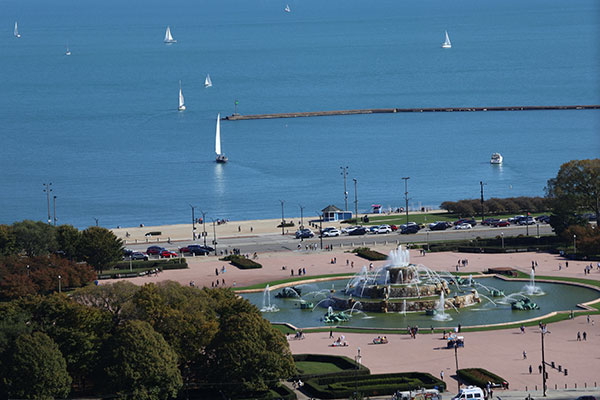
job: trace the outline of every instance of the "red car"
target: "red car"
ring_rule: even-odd
[[[493,227],[505,227],[510,226],[510,223],[508,221],[502,220],[500,221],[498,221],[493,224]]]
[[[166,249],[162,251],[161,250],[160,257],[167,258],[176,257],[179,255],[175,252],[170,250],[166,250]]]
[[[398,229],[399,228],[395,225],[390,225],[391,230],[393,231],[397,231]]]

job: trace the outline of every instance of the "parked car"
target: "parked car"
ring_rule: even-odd
[[[525,218],[525,216],[523,215],[519,215],[517,216],[513,216],[515,217],[508,218],[508,222],[512,223],[510,224],[514,224],[518,223],[520,219]]]
[[[158,255],[164,250],[166,250],[163,247],[159,246],[149,246],[147,249],[146,253],[149,255]]]
[[[161,251],[160,256],[160,257],[165,258],[177,257],[179,255],[175,252],[170,250],[165,249]]]
[[[130,259],[133,260],[143,260],[147,261],[148,260],[148,256],[145,254],[141,252],[139,252],[135,251],[137,252],[132,252],[131,256],[130,254]]]
[[[409,226],[418,225],[416,222],[408,222],[408,223],[400,225],[399,228],[401,230]]]
[[[377,225],[373,226],[371,226],[368,230],[369,233],[373,233],[374,234],[378,230],[379,226]]]
[[[348,234],[352,236],[359,235],[365,235],[367,232],[366,228],[362,227],[359,227],[349,232]]]
[[[341,235],[341,231],[335,228],[333,228],[323,232],[322,235],[324,237],[332,237],[339,236]]]
[[[296,231],[295,235],[296,239],[310,238],[314,237],[314,234],[310,229],[306,228],[305,229],[301,229],[297,231]]]
[[[474,218],[462,218],[454,222],[454,224],[455,226],[466,223],[471,225],[471,227],[475,226],[477,223]]]
[[[349,227],[345,227],[341,229],[341,232],[344,233],[348,233],[355,229],[361,227],[359,226],[347,226]]]
[[[462,224],[455,225],[454,229],[457,230],[459,230],[472,229],[472,225],[468,223],[460,223]]]
[[[409,225],[402,229],[401,229],[400,233],[403,234],[413,234],[417,233],[420,229],[418,225]]]
[[[535,219],[533,217],[529,216],[530,217],[523,218],[518,221],[518,224],[521,225],[532,225],[536,223]]]
[[[210,250],[201,245],[195,244],[190,244],[190,245],[183,247],[179,249],[180,253],[189,253],[195,255],[205,255],[211,252],[210,251]]]
[[[550,217],[547,215],[541,215],[536,218],[537,221],[541,223],[549,223],[550,221]]]
[[[490,226],[499,221],[501,220],[497,218],[486,218],[486,219],[482,221],[482,225],[486,225]]]
[[[439,222],[436,222],[432,224],[429,225],[430,230],[434,231],[441,230],[446,230],[448,227],[448,223],[443,221]]]
[[[391,227],[388,225],[381,225],[379,226],[378,226],[374,233],[379,234],[384,234],[391,233],[392,231]]]
[[[510,223],[508,221],[504,220],[500,220],[496,222],[491,226],[496,227],[505,227],[510,226]]]
[[[134,251],[132,249],[124,248],[123,251],[123,258],[129,258],[132,254]]]
[[[398,229],[399,228],[395,225],[390,225],[391,230],[393,231],[397,231]]]

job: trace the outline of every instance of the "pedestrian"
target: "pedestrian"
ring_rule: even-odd
[[[330,339],[333,338],[333,331],[331,327],[330,330],[329,337]]]
[[[215,288],[214,287],[214,281],[211,282],[211,287]]]
[[[525,329],[524,325],[521,325],[520,328],[521,333],[523,334],[525,333]]]
[[[579,332],[577,332],[577,341],[581,341],[581,333]]]
[[[568,261],[565,262],[565,267],[568,268]]]
[[[589,325],[590,321],[590,317],[588,313],[587,318],[587,322]]]
[[[291,272],[291,276],[294,276],[294,271],[292,267]]]
[[[241,232],[241,226],[238,226],[238,232]]]
[[[251,226],[250,231],[253,232],[253,227],[252,228]]]
[[[219,274],[218,268],[215,268],[215,273],[217,277]]]
[[[354,266],[354,262],[352,260],[351,264],[351,268],[355,267]]]
[[[222,281],[222,285],[225,285],[225,281],[223,277]]]
[[[306,270],[303,266],[302,270],[302,274],[305,275],[306,275]]]
[[[543,368],[541,364],[538,366],[539,373],[540,373],[541,375],[542,371]]]
[[[236,287],[236,281],[233,281],[233,287]]]
[[[523,359],[527,359],[527,354],[525,350],[523,352]]]
[[[444,371],[443,370],[440,372],[440,376],[441,380],[444,380]]]
[[[347,258],[346,262],[346,266],[349,266],[349,261]]]
[[[533,365],[529,365],[529,373],[531,376],[532,373],[532,369],[533,371],[532,366]]]
[[[587,335],[585,331],[583,333],[583,340],[586,341]]]
[[[301,276],[302,274],[302,268],[299,268],[298,271],[298,276]]]

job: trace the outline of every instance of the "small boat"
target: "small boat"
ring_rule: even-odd
[[[18,30],[18,25],[17,21],[15,21],[14,30],[14,35],[16,38],[20,38],[21,36]]]
[[[226,163],[229,159],[222,153],[221,148],[220,127],[220,112],[217,117],[216,130],[215,147],[215,151],[217,155],[216,160],[217,163]]]
[[[493,164],[502,164],[503,160],[503,158],[501,154],[499,153],[493,153],[491,157],[490,163]]]
[[[288,3],[284,9],[285,12],[290,13],[291,11],[289,4]]]
[[[442,48],[450,48],[452,47],[450,39],[447,31],[445,31],[445,41],[442,45]]]
[[[170,26],[167,26],[164,41],[164,43],[170,44],[178,42],[173,38],[173,37],[170,30]]]
[[[183,93],[182,95],[181,81],[179,81],[179,103],[178,110],[180,111],[184,111],[186,108]]]
[[[212,82],[209,74],[208,73],[205,79],[205,83],[204,84],[205,88],[212,87]]]
[[[71,54],[71,52],[68,45],[67,46],[65,54],[66,56],[70,56]]]

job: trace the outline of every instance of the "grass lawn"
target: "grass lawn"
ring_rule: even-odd
[[[252,285],[244,287],[239,287],[233,290],[237,291],[241,290],[264,289],[267,285],[272,286],[287,283],[297,282],[300,283],[307,280],[336,277],[351,277],[355,275],[355,273],[340,273],[338,274],[330,274],[311,276],[306,276],[284,279]]]
[[[295,363],[296,367],[301,375],[314,374],[322,374],[340,372],[344,370],[334,364],[327,362],[305,361],[296,361]]]
[[[448,221],[453,222],[459,219],[459,216],[455,214],[445,213],[438,213],[410,214],[409,212],[409,221],[419,224],[426,224],[438,221]],[[406,214],[392,214],[388,215],[382,214],[383,215],[369,216],[369,223],[362,224],[367,226],[384,224],[395,225],[399,226],[406,223]],[[514,216],[514,214],[508,214],[504,215],[486,215],[485,218],[491,217],[501,219],[507,219]],[[543,213],[531,213],[530,215],[534,217],[545,214]],[[481,220],[480,216],[475,215],[474,218],[479,224]]]

